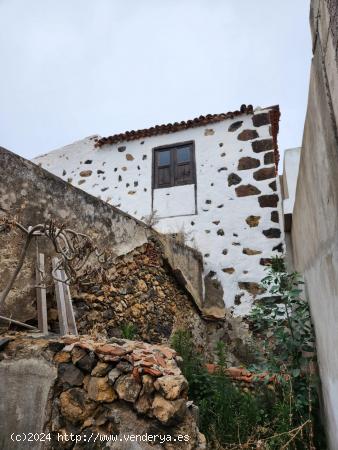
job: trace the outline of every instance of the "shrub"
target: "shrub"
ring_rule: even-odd
[[[315,372],[315,342],[308,304],[302,299],[299,287],[302,283],[298,273],[287,273],[283,259],[274,257],[267,275],[262,281],[262,286],[270,296],[257,303],[249,318],[254,335],[254,348],[257,354],[256,359],[259,363],[248,368],[256,373],[265,375],[255,382],[252,391],[235,383],[229,378],[225,369],[226,363],[226,348],[223,342],[217,343],[218,369],[213,375],[207,372],[202,355],[196,352],[191,334],[186,331],[177,331],[173,337],[172,344],[182,358],[182,371],[189,383],[189,396],[200,409],[200,429],[207,436],[209,448],[234,450],[247,449],[276,450],[285,449],[322,450],[326,448],[319,418],[318,381]]]

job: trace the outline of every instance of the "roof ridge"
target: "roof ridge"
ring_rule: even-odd
[[[145,137],[149,137],[157,135],[173,133],[174,132],[218,122],[244,114],[253,114],[254,110],[251,104],[248,105],[242,104],[239,110],[231,111],[224,113],[202,115],[193,119],[184,121],[158,125],[143,129],[127,131],[123,133],[120,133],[98,139],[96,141],[95,147],[101,147],[106,144],[113,144],[126,141],[136,140]],[[278,105],[273,106],[261,109],[261,110],[270,109],[280,110]]]

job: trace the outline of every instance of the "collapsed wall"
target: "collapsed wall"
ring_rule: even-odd
[[[201,256],[197,252],[185,246],[168,245],[168,238],[160,236],[143,223],[100,200],[74,187],[32,163],[0,147],[0,218],[13,217],[26,227],[53,220],[60,226],[65,226],[78,232],[87,234],[100,251],[105,251],[114,258],[127,254],[146,243],[152,238],[162,242],[162,249],[172,270],[177,274],[201,312],[204,308]],[[35,291],[36,245],[31,245],[25,262],[17,280],[4,305],[0,307],[2,313],[22,321],[34,319],[36,315],[35,301],[36,295]],[[8,279],[15,268],[23,247],[24,235],[18,231],[7,232],[3,227],[0,231],[0,254],[1,268],[0,291],[4,288]],[[50,258],[56,252],[49,242],[39,242],[40,248],[47,256],[47,264],[51,266]]]

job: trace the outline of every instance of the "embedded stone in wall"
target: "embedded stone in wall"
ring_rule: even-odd
[[[228,267],[230,268],[224,268],[221,270],[225,273],[231,274],[235,272],[235,269],[232,267]]]
[[[124,152],[126,150],[126,146],[119,146],[118,148],[118,152]]]
[[[275,177],[275,168],[274,166],[270,166],[272,167],[262,168],[254,172],[253,176],[255,180],[259,181]]]
[[[204,134],[206,136],[213,135],[215,133],[213,129],[209,128],[207,129],[205,129]]]
[[[254,179],[258,181],[267,180],[270,178],[274,178],[276,175],[276,171],[274,166],[270,166],[272,167],[263,167],[263,168],[256,171],[253,175]]]
[[[77,361],[76,366],[83,371],[87,373],[90,373],[96,365],[97,361],[97,358],[94,352],[89,352]]]
[[[117,394],[109,383],[108,377],[90,377],[87,388],[88,392],[88,397],[92,400],[99,402],[108,402],[108,403],[112,402],[117,398]]]
[[[278,201],[279,198],[277,194],[273,194],[269,195],[263,195],[257,198],[261,207],[277,207]]]
[[[186,406],[186,402],[184,399],[180,399],[172,401],[166,400],[158,394],[156,394],[152,406],[154,415],[162,424],[167,425],[173,424],[182,420],[186,413],[187,408]]]
[[[92,160],[87,160],[83,163],[86,164],[92,164]]]
[[[60,408],[62,416],[63,416],[72,423],[76,424],[86,419],[93,413],[97,406],[93,401],[90,401],[86,393],[82,389],[78,388],[72,388],[61,393],[60,398]]]
[[[277,186],[276,181],[272,181],[274,182],[269,183],[269,187],[274,191],[277,191]]]
[[[260,162],[259,159],[254,158],[250,157],[243,157],[239,159],[238,166],[238,170],[246,170],[259,167],[260,166]]]
[[[240,305],[241,303],[241,298],[244,294],[245,293],[240,293],[242,294],[235,295],[234,302],[235,305]]]
[[[267,113],[260,113],[252,116],[253,125],[256,127],[258,127],[269,124],[270,123],[269,114]]]
[[[246,223],[251,227],[257,227],[259,225],[259,221],[261,217],[259,216],[258,216],[251,215],[246,218]]]
[[[64,363],[63,363],[59,365],[58,372],[59,379],[61,383],[65,383],[70,385],[79,386],[83,383],[83,380],[84,376],[82,372],[72,364]]]
[[[240,128],[242,126],[243,122],[244,121],[237,121],[233,123],[229,126],[228,130],[229,132],[233,132]]]
[[[172,375],[168,376],[164,376],[155,380],[154,386],[157,391],[167,400],[175,400],[180,397],[184,396],[188,390],[188,385],[187,381],[183,375]]]
[[[277,223],[279,223],[279,214],[277,210],[273,211],[271,213],[271,221]]]
[[[256,195],[260,194],[261,192],[258,188],[252,185],[248,184],[249,185],[242,185],[235,188],[236,194],[239,197],[243,197],[247,196]]]
[[[250,255],[257,255],[262,253],[261,251],[248,248],[243,248],[243,254]]]
[[[96,366],[94,368],[91,373],[92,376],[98,377],[102,377],[106,376],[111,369],[112,366],[110,364],[103,362],[98,362]]]
[[[252,143],[252,148],[255,153],[264,152],[264,151],[273,150],[274,146],[273,145],[273,140],[271,139],[264,139],[260,140],[254,141]]]
[[[274,152],[269,152],[264,154],[264,164],[267,165],[273,164],[275,163],[275,159]]]
[[[245,290],[251,294],[255,296],[263,293],[264,291],[264,290],[258,283],[254,282],[238,282],[238,284],[239,288]]]
[[[228,184],[229,188],[230,186],[239,184],[242,180],[237,174],[233,173],[231,173],[228,177]]]
[[[86,180],[79,180],[78,183],[78,185],[84,184]]]
[[[261,258],[260,261],[260,265],[265,266],[270,266],[272,263],[272,259],[270,258]]]
[[[128,153],[127,155],[126,153],[126,158],[129,162],[130,161],[134,160],[134,157],[132,155]]]
[[[92,170],[83,170],[85,171],[81,171],[79,175],[82,177],[87,177],[91,176],[92,172]]]
[[[255,139],[259,137],[259,136],[256,130],[255,130],[245,129],[247,130],[243,130],[237,137],[238,140],[245,141]]]
[[[223,229],[219,229],[218,231],[217,229],[217,235],[224,236],[224,234],[225,234]]]
[[[120,398],[128,402],[135,402],[141,390],[141,385],[135,378],[133,374],[127,374],[119,377],[114,385],[119,397]]]
[[[98,169],[97,172],[97,174],[103,174],[106,173],[102,170]]]
[[[277,251],[281,253],[283,253],[283,244],[281,243],[271,249],[274,251]]]
[[[276,228],[269,228],[271,229],[263,230],[263,234],[268,238],[279,238],[281,234],[281,233],[280,229]]]

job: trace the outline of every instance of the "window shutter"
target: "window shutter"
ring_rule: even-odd
[[[158,188],[171,187],[179,185],[191,184],[195,183],[195,173],[194,154],[193,143],[180,144],[173,146],[160,148],[154,150],[153,171],[153,187],[154,189]]]
[[[193,167],[192,150],[191,145],[187,146],[177,147],[175,150],[174,160],[175,166],[175,185],[180,185],[189,184],[194,182],[193,175]]]
[[[170,150],[160,151],[156,152],[155,163],[155,187],[167,187],[171,186],[172,182],[172,155]]]

